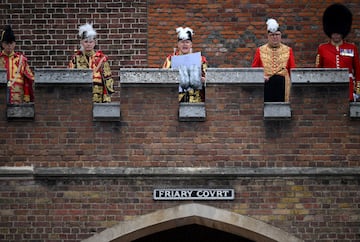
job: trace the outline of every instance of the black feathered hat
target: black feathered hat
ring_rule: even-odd
[[[5,26],[1,34],[1,38],[0,40],[1,42],[5,42],[10,43],[15,42],[15,36],[12,30],[10,25],[6,25],[8,26]]]
[[[337,33],[342,35],[344,39],[349,33],[351,29],[352,21],[352,14],[350,10],[345,6],[339,3],[335,3],[327,7],[328,8],[324,11],[323,18],[323,29],[326,35],[330,38],[333,33]]]

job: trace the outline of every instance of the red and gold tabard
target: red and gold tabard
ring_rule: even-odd
[[[316,58],[316,67],[321,68],[348,68],[349,72],[349,100],[353,102],[353,96],[355,88],[358,87],[359,89],[360,81],[360,66],[358,50],[354,44],[343,41],[341,45],[335,45],[330,42],[319,45]]]
[[[287,46],[283,44],[276,48],[271,48],[267,43],[257,48],[252,65],[252,67],[264,67],[264,76],[270,77],[276,75],[285,76],[285,102],[289,102],[290,96],[291,81],[290,80],[290,69],[295,67],[295,60],[292,48]]]
[[[68,67],[72,69],[93,69],[93,103],[100,103],[111,102],[111,94],[114,93],[112,73],[109,65],[107,56],[101,51],[96,51],[98,52],[93,51],[86,53],[81,52],[83,51],[76,51],[71,60]]]
[[[179,85],[179,102],[190,102],[194,103],[203,102],[205,101],[205,89],[204,84],[201,90],[189,90],[186,92],[183,91]],[[173,54],[167,56],[162,66],[162,68],[166,69],[170,69],[171,67],[171,60],[172,56],[177,55],[181,55],[183,54],[178,51]],[[201,76],[204,77],[206,76],[206,71],[208,63],[205,56],[201,56],[201,64],[202,62],[201,69]],[[189,100],[184,101],[184,97],[186,94],[190,95]]]
[[[7,70],[7,88],[7,102],[10,104],[18,104],[32,102],[34,101],[34,94],[33,90],[34,80],[34,75],[28,64],[27,59],[22,53],[13,52],[9,55],[8,55],[1,51],[0,58],[0,68],[3,68]]]

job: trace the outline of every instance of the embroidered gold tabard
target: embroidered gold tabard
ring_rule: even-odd
[[[96,54],[95,51],[91,51],[85,55],[83,54],[78,54],[75,59],[75,65],[77,69],[90,69],[95,70],[97,66],[97,63],[99,58]],[[102,84],[101,73],[98,71],[94,71],[93,74],[93,82],[95,83]]]
[[[97,103],[106,102],[111,102],[111,94],[114,93],[114,89],[113,85],[114,83],[110,66],[105,55],[100,51],[96,51],[98,52],[92,51],[85,54],[84,55],[81,51],[77,51],[73,57],[69,64],[69,68],[84,69],[93,69],[93,102]]]
[[[265,76],[280,75],[285,77],[285,102],[289,102],[290,92],[291,83],[290,82],[290,77],[287,68],[286,69],[290,54],[290,47],[283,44],[279,44],[281,45],[277,48],[272,48],[268,45],[264,45],[260,47],[260,54],[261,60],[263,64],[264,72]]]
[[[33,89],[34,75],[27,62],[27,58],[23,55],[19,53],[14,52],[7,56],[4,52],[1,52],[0,57],[0,68],[7,70],[8,90],[8,103],[15,104],[19,104],[25,102],[33,102]]]

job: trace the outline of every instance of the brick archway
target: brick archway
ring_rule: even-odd
[[[87,239],[82,242],[129,242],[134,240],[154,233],[173,228],[190,224],[196,224],[201,225],[237,235],[256,241],[269,242],[302,242],[302,240],[295,237],[290,234],[275,227],[258,220],[225,210],[205,205],[194,203],[180,205],[175,207],[157,211],[149,214],[140,216],[132,220],[120,222],[119,224]]]

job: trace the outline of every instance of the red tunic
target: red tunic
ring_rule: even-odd
[[[288,102],[290,98],[290,89],[291,85],[290,76],[290,69],[295,67],[295,60],[292,48],[286,45],[282,44],[277,48],[271,48],[267,43],[257,48],[252,65],[252,67],[264,67],[264,76],[270,77],[274,75],[279,75],[285,77],[285,101]]]
[[[319,45],[317,53],[316,62],[316,67],[323,68],[348,68],[349,72],[349,100],[353,102],[353,96],[356,85],[360,80],[360,66],[358,50],[354,44],[343,41],[341,45],[336,46],[330,42]]]

